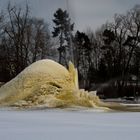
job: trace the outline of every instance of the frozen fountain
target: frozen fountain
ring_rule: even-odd
[[[90,92],[83,90],[85,89],[79,89],[78,82],[78,75],[77,70],[71,62],[69,64],[69,68],[67,69],[63,66],[56,62],[52,60],[46,59],[35,62],[35,63],[32,64],[25,69],[20,73],[13,79],[1,87],[0,88],[0,106],[3,107],[7,107],[28,108],[71,108],[84,107],[88,108],[99,109],[107,111],[115,110],[124,111],[140,111],[140,107],[121,104],[113,103],[105,103],[101,101],[95,93],[97,92],[95,91]]]
[[[56,62],[55,62],[51,60],[47,59],[45,60],[41,60],[34,63],[28,67],[13,79],[0,88],[0,106],[4,106],[29,107],[66,107],[77,106],[92,107],[97,108],[100,103],[99,97],[95,95],[84,90],[80,90],[78,86],[78,76],[77,71],[74,67],[74,66],[70,61],[69,65],[69,69],[68,70],[64,67]]]

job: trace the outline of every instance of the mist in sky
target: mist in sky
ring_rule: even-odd
[[[75,28],[82,31],[89,27],[94,30],[95,30],[108,21],[110,21],[112,20],[115,13],[124,13],[135,6],[136,4],[140,4],[140,1],[138,0],[10,0],[11,5],[12,4],[18,4],[16,5],[22,6],[28,3],[31,8],[31,13],[32,15],[38,17],[43,18],[51,25],[49,26],[53,26],[53,22],[52,21],[54,12],[59,8],[65,9],[69,11],[71,19],[75,24]],[[0,0],[0,10],[5,9],[9,1],[9,0]]]

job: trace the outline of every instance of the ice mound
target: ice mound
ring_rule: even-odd
[[[100,103],[100,102],[99,98],[95,95],[84,90],[80,90],[78,86],[78,76],[77,71],[72,63],[69,63],[69,67],[68,70],[57,62],[47,59],[43,60],[41,60],[34,63],[28,67],[19,74],[13,79],[4,85],[0,88],[0,105],[3,106],[7,106],[28,107],[37,107],[41,106],[46,107],[67,107],[76,106],[93,107],[97,108]]]

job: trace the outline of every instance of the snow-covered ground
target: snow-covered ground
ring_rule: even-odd
[[[15,111],[0,109],[0,140],[140,140],[140,113],[131,113],[127,112],[123,113],[119,112],[114,113],[100,112],[90,110],[88,111],[83,110],[83,111],[77,110],[79,111],[57,110],[45,110],[23,111]]]

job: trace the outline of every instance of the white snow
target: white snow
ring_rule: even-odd
[[[66,110],[45,110],[23,111],[16,111],[0,109],[0,140],[140,140],[140,113],[132,113],[128,112],[123,113],[119,112],[113,113],[97,112],[93,110],[85,111],[86,110],[80,111],[81,110],[76,111]]]

